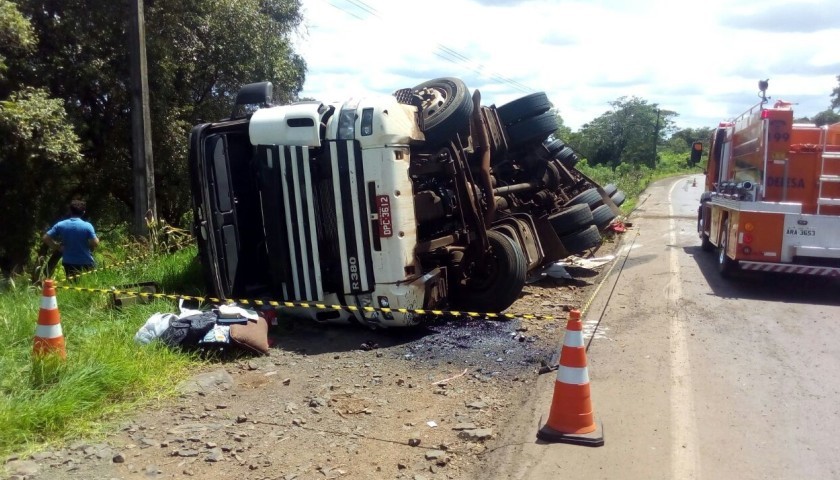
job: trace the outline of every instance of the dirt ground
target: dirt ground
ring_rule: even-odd
[[[40,452],[30,458],[6,458],[6,477],[18,479],[161,479],[165,478],[308,479],[466,479],[479,477],[484,453],[496,447],[507,420],[530,397],[542,366],[555,364],[569,308],[583,308],[611,264],[606,264],[591,271],[572,269],[573,280],[547,278],[531,284],[508,312],[555,316],[555,320],[536,319],[500,321],[448,319],[413,329],[378,331],[357,327],[323,326],[301,321],[285,321],[271,331],[271,354],[212,364],[178,389],[181,395],[117,423],[104,438],[79,440],[60,448]],[[612,254],[620,241],[617,237],[590,254],[596,258]]]

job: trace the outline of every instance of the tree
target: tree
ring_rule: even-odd
[[[236,93],[243,84],[265,80],[273,82],[280,99],[290,99],[300,91],[304,80],[305,62],[293,50],[290,37],[302,20],[299,0],[243,0],[239,1],[185,0],[178,2],[147,0],[145,13],[153,145],[158,211],[161,219],[177,224],[190,205],[186,155],[189,128],[200,121],[213,121],[228,115]],[[118,7],[103,8],[103,3],[90,0],[18,0],[19,7],[31,21],[39,40],[34,59],[15,68],[17,82],[41,86],[62,100],[82,140],[89,210],[106,217],[106,221],[116,223],[129,218],[133,203],[131,181],[129,67],[127,44],[128,10]]]
[[[564,121],[559,111],[555,109],[554,111],[556,118],[558,127],[554,134],[555,138],[561,139],[565,141],[571,136],[572,132],[570,127],[566,126]]]
[[[27,61],[36,41],[32,27],[11,2],[0,0],[0,139],[0,218],[5,232],[0,238],[0,269],[5,274],[18,270],[29,262],[29,253],[39,237],[36,232],[56,218],[53,199],[63,200],[72,194],[78,181],[76,168],[81,160],[78,138],[69,123],[61,100],[50,98],[45,91],[10,82],[7,74],[8,66]]]
[[[712,133],[716,130],[714,128],[706,127],[699,128],[688,128],[679,130],[673,133],[670,138],[665,142],[668,149],[674,152],[685,152],[689,150],[694,142],[698,141],[705,142],[707,145]]]
[[[642,165],[655,166],[657,157],[656,148],[675,128],[672,118],[677,116],[676,112],[661,110],[657,104],[650,104],[645,100],[635,97],[621,97],[609,104],[613,108],[582,127],[575,139],[576,146],[588,160],[590,165],[607,165],[614,168],[620,164]]]
[[[840,109],[840,74],[837,77],[838,82],[838,86],[833,89],[831,96],[832,99],[831,104],[831,109]]]
[[[820,126],[827,125],[835,123],[840,122],[840,114],[836,113],[832,109],[828,109],[815,115],[811,120],[815,125]]]

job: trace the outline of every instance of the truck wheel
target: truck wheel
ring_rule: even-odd
[[[497,108],[498,115],[504,125],[511,125],[524,119],[536,116],[547,112],[552,106],[545,92],[533,93],[512,101]]]
[[[565,143],[561,140],[556,139],[552,140],[547,140],[543,142],[543,146],[548,153],[547,158],[554,158],[556,154],[562,150],[565,146]]]
[[[420,111],[422,118],[421,125],[427,141],[432,146],[443,143],[453,136],[455,132],[468,125],[473,109],[473,102],[465,84],[461,79],[445,77],[428,81],[414,87],[413,93],[422,99]]]
[[[472,310],[489,313],[497,313],[504,310],[514,303],[521,293],[526,281],[527,264],[524,253],[518,244],[508,237],[498,231],[487,231],[491,252],[484,257],[487,262],[482,272],[469,278],[465,285],[460,286],[456,294],[460,298],[454,303]]]
[[[579,158],[572,148],[567,147],[559,151],[554,157],[559,160],[563,166],[569,169],[574,168],[578,162]]]
[[[621,206],[624,202],[626,198],[626,194],[623,191],[619,190],[612,195],[611,194],[611,198],[613,202],[617,206]]]
[[[546,112],[540,115],[523,120],[507,127],[511,147],[516,147],[528,144],[537,141],[543,141],[550,135],[556,131],[558,126],[556,117],[553,112]]]
[[[593,224],[593,214],[588,205],[579,204],[581,205],[574,205],[560,212],[549,217],[549,221],[554,229],[558,236],[562,236]]]
[[[737,261],[730,259],[726,254],[726,249],[730,240],[729,235],[728,220],[726,220],[723,225],[723,232],[720,244],[718,247],[718,269],[721,276],[728,279],[737,268]]]
[[[603,242],[597,226],[592,225],[584,229],[569,235],[560,238],[560,241],[569,253],[574,254],[580,253],[586,250],[599,246]]]
[[[713,251],[714,250],[714,246],[710,241],[710,239],[708,235],[704,233],[701,233],[701,247],[702,251],[709,252]]]
[[[585,204],[589,206],[595,205],[603,200],[599,192],[595,188],[591,188],[581,193],[574,197],[566,203],[566,206],[581,204]]]
[[[700,232],[701,244],[701,250],[705,252],[710,252],[714,250],[714,246],[711,242],[709,236],[705,232],[705,227],[704,222],[702,218],[702,206],[698,210],[698,231]]]
[[[593,221],[595,225],[599,230],[603,230],[609,226],[610,224],[616,217],[612,210],[609,206],[605,205],[601,205],[592,211]]]

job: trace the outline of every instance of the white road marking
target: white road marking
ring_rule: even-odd
[[[688,347],[687,321],[679,306],[682,295],[681,280],[678,258],[678,248],[670,248],[669,252],[670,268],[670,281],[667,292],[672,312],[670,326],[671,350],[671,428],[672,434],[671,477],[677,479],[694,479],[700,477],[700,468],[698,458],[696,416],[691,376],[691,368]],[[677,241],[677,229],[673,203],[671,199],[674,189],[682,182],[675,182],[669,193],[670,233],[670,244],[675,246]]]
[[[586,342],[588,342],[591,338],[598,339],[609,339],[606,334],[609,328],[602,325],[600,327],[598,324],[598,319],[596,318],[584,322],[582,332]]]

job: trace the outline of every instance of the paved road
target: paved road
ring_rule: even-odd
[[[555,376],[544,375],[533,398],[525,404],[488,457],[486,478],[533,479],[817,479],[840,478],[840,391],[840,282],[817,278],[744,275],[730,281],[718,277],[714,255],[700,250],[695,228],[696,210],[703,183],[701,175],[656,183],[645,193],[631,219],[634,227],[624,236],[621,256],[583,318],[590,331],[598,325],[587,351],[595,416],[604,424],[605,446],[597,448],[535,442],[538,418],[548,415]]]

